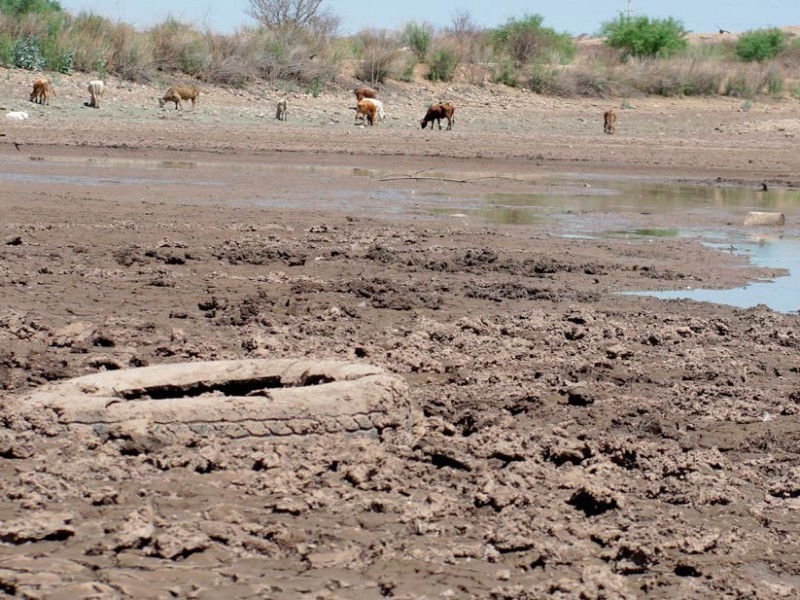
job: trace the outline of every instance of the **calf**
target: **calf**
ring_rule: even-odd
[[[33,83],[33,89],[30,95],[30,101],[42,104],[49,104],[49,96],[54,94],[51,82],[46,78],[38,78]]]
[[[175,102],[175,110],[182,109],[181,100],[191,100],[193,110],[199,101],[200,90],[195,86],[171,86],[160,100],[159,98],[159,106],[163,108],[167,102]]]
[[[364,116],[370,126],[374,125],[376,118],[377,110],[377,106],[368,99],[364,99],[358,102],[355,108],[356,112],[356,118],[358,119],[360,115]]]
[[[613,109],[610,109],[604,113],[604,133],[611,134],[615,133],[616,122],[617,118],[616,114]]]
[[[379,100],[372,98],[366,98],[361,101],[370,103],[374,105],[376,110],[376,121],[383,122],[386,118],[383,102]],[[356,120],[364,120],[364,115],[357,112],[356,115]]]
[[[441,119],[446,118],[448,123],[446,129],[451,131],[454,120],[454,114],[455,108],[453,104],[449,102],[431,105],[428,109],[425,116],[420,123],[422,128],[425,129],[429,121],[431,124],[431,129],[433,129],[433,121],[437,121],[440,131],[441,129]]]
[[[287,116],[288,108],[287,101],[284,97],[284,99],[277,101],[276,114],[275,118],[278,120],[285,121],[287,120]]]

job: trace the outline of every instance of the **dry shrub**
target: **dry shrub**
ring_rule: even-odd
[[[337,68],[335,58],[325,38],[306,31],[283,32],[279,34],[260,28],[243,28],[231,36],[209,35],[207,39],[210,50],[210,59],[200,75],[203,80],[213,83],[241,86],[247,82],[262,79],[272,81],[289,80],[319,89],[326,82],[335,78]]]
[[[751,99],[757,95],[766,93],[778,96],[782,94],[784,87],[784,76],[774,63],[765,65],[754,64],[739,65],[732,69],[723,83],[721,90],[722,95],[740,98]]]
[[[373,85],[383,82],[387,79],[396,79],[403,72],[404,58],[399,37],[394,33],[383,31],[363,31],[357,35],[354,41],[356,53],[361,59],[361,64],[356,73],[357,78]]]
[[[645,94],[665,96],[701,96],[716,95],[719,91],[724,78],[724,71],[720,69],[715,61],[697,61],[683,57],[663,60],[655,59],[637,61],[633,78],[633,83],[638,91]]]
[[[793,40],[775,60],[780,64],[782,68],[795,72],[800,68],[800,40]]]
[[[73,54],[73,59],[72,63],[75,70],[87,72],[94,71],[105,72],[112,60],[114,49],[110,39],[109,32],[111,24],[108,20],[100,16],[89,13],[81,13],[67,24],[67,33]]]
[[[193,76],[199,76],[204,68],[208,65],[211,54],[209,44],[205,36],[190,25],[169,18],[150,30],[155,66],[160,70],[168,72],[180,72]]]
[[[109,70],[119,76],[130,81],[147,82],[151,80],[154,72],[154,54],[151,37],[147,33],[137,32],[132,26],[122,23],[117,23],[109,30],[109,38],[113,51],[110,61]]]
[[[489,65],[492,59],[493,51],[487,37],[477,30],[461,30],[456,33],[452,32],[436,37],[434,42],[437,47],[447,47],[452,48],[460,62],[455,70],[454,78],[466,81],[474,85],[484,85],[489,73]]]
[[[231,85],[238,87],[259,77],[261,59],[263,55],[261,41],[255,31],[250,29],[237,31],[233,36],[212,35],[209,39],[211,54],[211,58],[202,75],[202,79],[211,83]]]

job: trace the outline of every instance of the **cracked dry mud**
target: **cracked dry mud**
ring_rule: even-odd
[[[800,167],[795,141],[766,127],[780,110],[786,119],[798,110],[788,103],[741,114],[733,103],[674,101],[675,120],[651,110],[622,111],[616,137],[572,127],[574,114],[596,114],[589,102],[551,101],[494,88],[469,92],[490,112],[498,96],[524,105],[520,129],[507,136],[504,123],[462,112],[453,132],[422,133],[393,120],[372,132],[314,118],[320,110],[334,111],[344,98],[294,99],[287,127],[259,119],[227,92],[207,91],[197,114],[160,119],[112,84],[107,105],[94,119],[59,95],[63,108],[34,111],[40,122],[6,127],[0,150],[0,243],[0,420],[0,594],[26,598],[494,598],[795,598],[800,592],[798,501],[800,497],[800,338],[797,314],[623,295],[622,290],[734,285],[772,272],[748,266],[745,258],[708,248],[695,239],[567,239],[558,220],[507,226],[435,214],[407,200],[419,194],[522,193],[521,179],[571,171],[673,180],[687,176],[715,186],[718,180],[788,182]],[[121,369],[245,359],[347,362],[373,366],[403,381],[413,426],[350,434],[239,436],[181,429],[162,436],[148,419],[98,434],[81,426],[67,431],[55,410],[26,410],[25,398],[78,377],[119,373]],[[633,226],[738,228],[741,207],[717,206],[698,212],[587,214],[587,219]],[[374,172],[412,173],[430,166],[430,152],[445,173],[510,175],[466,184],[429,181],[380,182]],[[422,92],[392,90],[395,112],[412,123]],[[212,121],[226,98],[234,102],[233,124]],[[406,206],[391,213],[378,206],[390,193]],[[353,150],[353,138],[375,142],[371,151]],[[787,213],[786,235],[797,235],[796,216]],[[553,129],[540,138],[535,128],[549,118]],[[0,82],[0,91],[10,98],[13,81]],[[715,135],[702,127],[725,124]]]

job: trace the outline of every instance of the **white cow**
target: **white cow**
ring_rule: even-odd
[[[95,80],[90,82],[87,87],[91,97],[88,106],[96,108],[100,108],[100,99],[103,95],[105,91],[105,83],[101,80]]]

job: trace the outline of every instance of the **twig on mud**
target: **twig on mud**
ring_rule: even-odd
[[[430,180],[443,182],[464,183],[473,183],[481,180],[492,179],[499,179],[524,182],[524,179],[502,176],[489,176],[466,179],[456,179],[444,177],[426,176],[419,175],[432,169],[425,169],[409,174],[393,174],[382,176],[377,180],[380,181],[406,180],[411,179],[418,181],[425,180]]]

